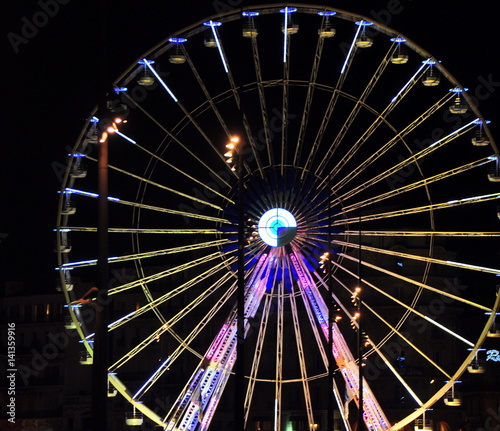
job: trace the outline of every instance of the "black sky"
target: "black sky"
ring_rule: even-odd
[[[68,147],[73,146],[88,114],[103,94],[104,88],[145,51],[174,32],[221,10],[264,2],[247,2],[238,0],[194,1],[114,1],[30,0],[11,2],[3,15],[3,28],[2,131],[0,231],[9,235],[0,242],[0,275],[2,283],[9,280],[23,280],[32,291],[53,291],[55,284],[55,255],[53,250],[57,197],[59,186],[58,168],[64,162]],[[479,105],[481,112],[492,121],[491,128],[494,134],[499,130],[496,122],[500,97],[500,65],[498,61],[498,26],[494,1],[446,1],[424,2],[415,0],[353,1],[324,1],[328,5],[367,16],[399,31],[439,59],[458,81],[473,91],[480,85],[490,84],[491,92]]]

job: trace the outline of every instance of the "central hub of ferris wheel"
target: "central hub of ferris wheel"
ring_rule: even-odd
[[[261,239],[267,244],[273,247],[280,247],[289,244],[295,237],[297,230],[297,223],[295,218],[288,210],[281,208],[274,208],[265,212],[261,217],[258,223],[258,232]]]

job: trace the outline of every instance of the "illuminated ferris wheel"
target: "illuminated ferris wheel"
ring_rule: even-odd
[[[495,320],[500,303],[495,280],[500,271],[490,253],[499,237],[496,203],[500,197],[498,151],[487,124],[466,89],[434,57],[401,34],[368,18],[328,7],[277,4],[228,12],[196,23],[174,34],[141,56],[115,83],[106,107],[92,113],[68,159],[66,175],[61,190],[57,224],[58,270],[71,317],[68,325],[78,331],[87,353],[81,363],[92,363],[94,329],[88,311],[94,291],[83,297],[95,278],[96,258],[97,145],[106,140],[109,146],[109,266],[113,277],[109,289],[113,313],[107,329],[115,342],[109,368],[110,396],[118,392],[132,404],[128,425],[141,425],[143,417],[168,430],[205,430],[233,407],[239,315],[245,343],[244,422],[270,423],[273,430],[284,430],[289,422],[302,421],[308,430],[326,426],[329,397],[334,401],[335,417],[345,429],[353,429],[355,420],[348,412],[361,403],[364,422],[369,430],[400,429],[415,421],[417,429],[429,430],[429,409],[438,401],[459,406],[459,377],[467,370],[481,373],[480,349],[486,336],[500,336]],[[239,314],[237,296],[241,273],[243,277],[244,314]],[[170,393],[168,409],[157,409],[154,401]],[[245,245],[239,261],[238,243]]]

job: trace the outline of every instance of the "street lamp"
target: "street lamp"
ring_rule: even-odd
[[[97,229],[98,235],[97,283],[98,293],[96,303],[94,338],[94,352],[92,374],[92,403],[93,431],[107,430],[109,421],[107,412],[109,349],[108,324],[108,282],[109,276],[108,267],[109,245],[108,232],[109,228],[108,211],[108,136],[115,133],[134,143],[136,143],[118,130],[118,125],[127,121],[116,116],[108,128],[102,134],[98,144],[98,225]]]
[[[108,316],[107,299],[108,277],[108,138],[104,131],[98,145],[98,225],[97,229],[98,235],[97,284],[98,292],[96,304],[94,336],[94,355],[92,369],[92,397],[93,431],[107,430],[108,419],[107,414],[108,370]]]
[[[239,137],[233,136],[226,145],[227,152],[224,154],[227,163],[231,164],[231,170],[237,172],[238,184],[237,190],[238,194],[237,204],[238,206],[238,229],[237,270],[237,348],[235,382],[235,431],[244,431],[245,425],[245,412],[244,408],[245,396],[244,366],[245,346],[244,340],[245,298],[244,248],[246,243],[245,238],[244,186],[243,181],[243,176],[242,143]]]

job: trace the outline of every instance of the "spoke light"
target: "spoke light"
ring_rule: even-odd
[[[211,27],[214,38],[222,61],[225,72],[228,73],[228,68],[227,63],[225,59],[221,44],[217,33],[216,28],[217,27],[221,25],[221,22],[218,22],[210,20],[210,21],[204,23],[203,25],[210,27]]]
[[[152,68],[153,61],[150,61],[144,58],[144,59],[139,62],[140,64],[144,64],[152,73],[155,77],[169,94],[177,104],[178,100],[173,93],[166,84],[161,78],[153,67]]]

